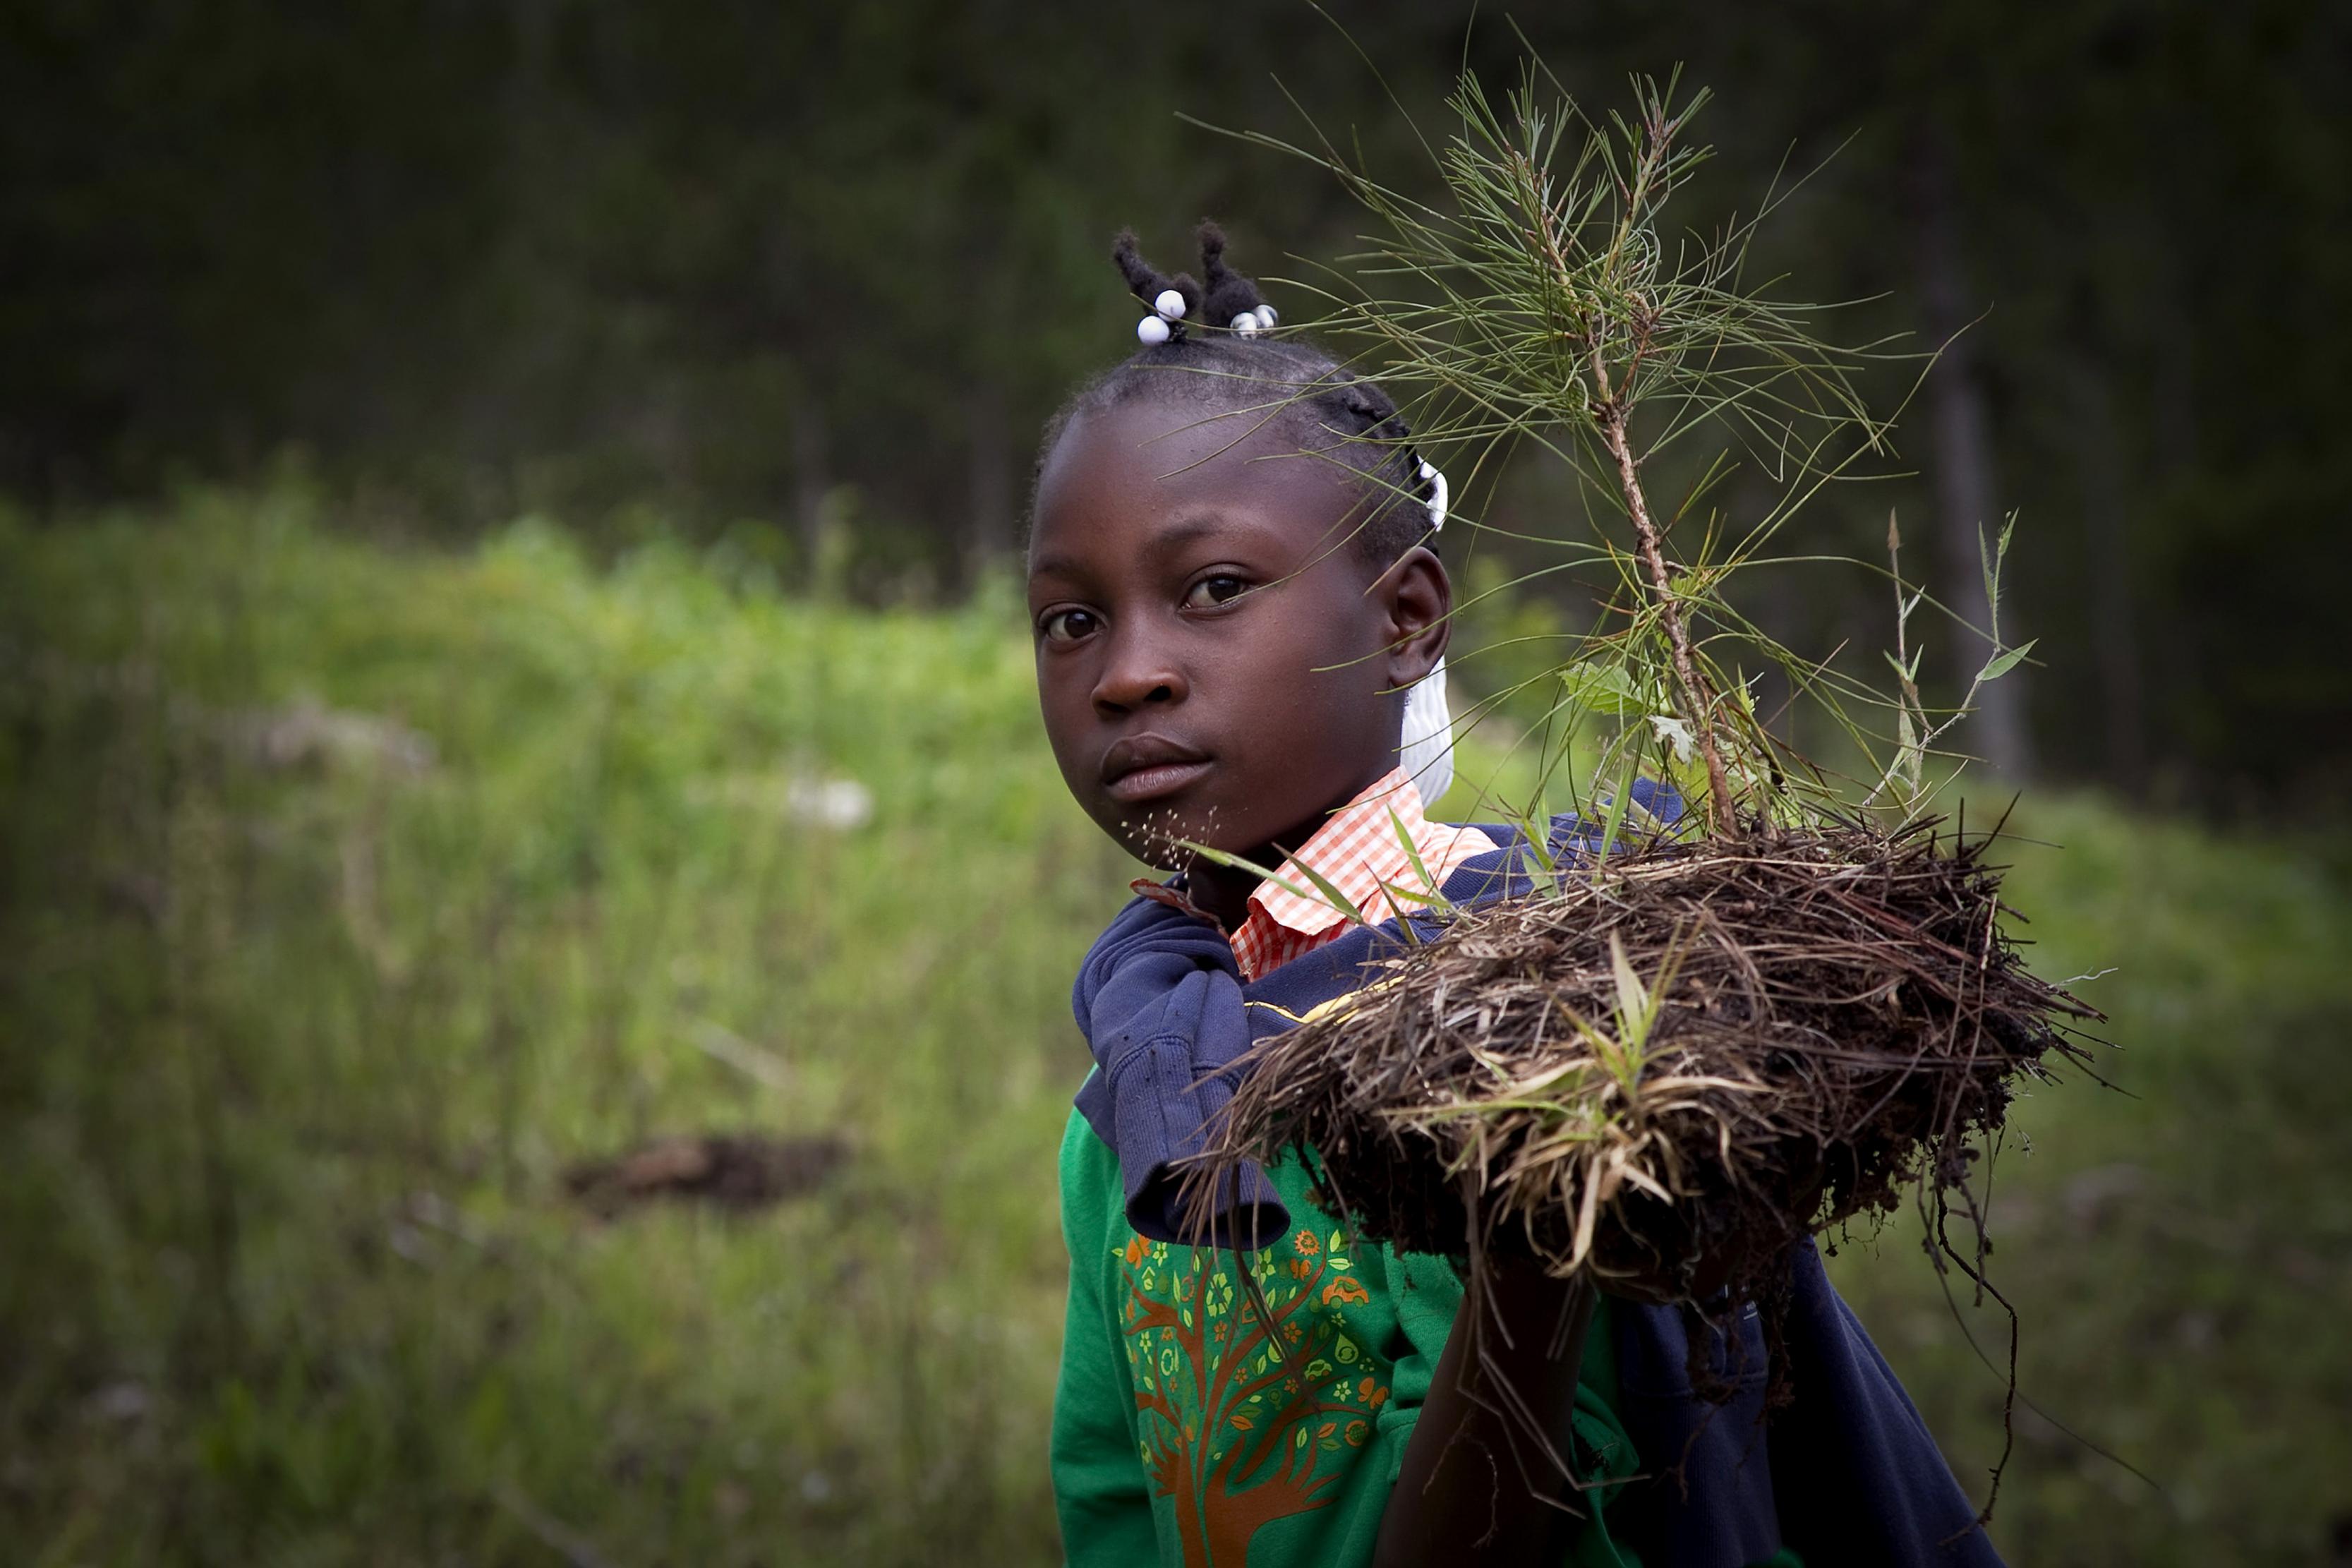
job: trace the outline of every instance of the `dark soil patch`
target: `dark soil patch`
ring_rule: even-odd
[[[824,1184],[849,1157],[845,1142],[829,1135],[787,1138],[746,1134],[666,1136],[614,1156],[574,1163],[563,1174],[569,1195],[597,1215],[609,1218],[638,1205],[662,1200],[694,1200],[734,1211],[752,1211],[809,1192]]]

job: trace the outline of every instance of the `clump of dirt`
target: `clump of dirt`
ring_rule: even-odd
[[[1527,897],[1462,913],[1390,961],[1379,980],[1260,1046],[1203,1171],[1299,1147],[1325,1200],[1378,1241],[1449,1256],[1530,1255],[1562,1277],[1580,1271],[1614,1295],[1688,1306],[1773,1291],[1778,1262],[1790,1241],[1861,1215],[1886,1211],[1920,1184],[1937,1198],[1965,1181],[1977,1141],[2001,1127],[2017,1079],[2046,1078],[2057,1061],[2088,1062],[2080,1027],[2101,1015],[2030,972],[2000,921],[1999,870],[1984,859],[1988,840],[1940,837],[1930,820],[1893,834],[1858,824],[1653,847],[1564,876]]]
[[[575,1163],[564,1172],[564,1186],[573,1198],[602,1217],[611,1218],[636,1205],[661,1200],[692,1200],[739,1212],[760,1209],[822,1186],[849,1157],[846,1142],[831,1135],[783,1138],[757,1134],[667,1136],[614,1156]]]

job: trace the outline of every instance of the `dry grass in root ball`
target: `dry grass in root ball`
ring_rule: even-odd
[[[1372,1237],[1412,1251],[1530,1258],[1561,1277],[1581,1272],[1611,1293],[1664,1304],[1771,1297],[1777,1263],[1791,1241],[1854,1216],[1888,1211],[1917,1183],[1932,1196],[1965,1181],[1974,1143],[2000,1128],[2017,1082],[2088,1058],[2076,1028],[2100,1015],[2030,971],[1999,921],[1998,875],[1982,837],[1965,841],[1924,822],[1891,835],[1864,825],[1656,847],[1561,875],[1538,894],[1456,914],[1385,962],[1381,977],[1265,1043],[1229,1109],[1209,1167],[1302,1149],[1323,1199]]]

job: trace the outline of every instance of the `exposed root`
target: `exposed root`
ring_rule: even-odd
[[[1619,857],[1532,896],[1459,915],[1425,943],[1402,949],[1379,980],[1266,1043],[1231,1105],[1210,1165],[1303,1147],[1323,1198],[1374,1238],[1420,1252],[1530,1254],[1559,1276],[1583,1271],[1614,1295],[1696,1306],[1771,1292],[1776,1261],[1792,1240],[1862,1214],[1887,1213],[1918,1183],[1937,1193],[1966,1182],[1979,1138],[2001,1127],[2016,1079],[2048,1077],[2051,1057],[2087,1062],[2078,1026],[2101,1016],[2032,973],[2000,927],[1999,878],[1980,839],[1961,843],[1926,821],[1893,834],[1853,825],[1664,847]],[[1477,1236],[1469,1235],[1465,1188],[1476,1194]]]

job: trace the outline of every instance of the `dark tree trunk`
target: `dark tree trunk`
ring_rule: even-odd
[[[1939,132],[1929,128],[1913,144],[1910,171],[1919,278],[1929,342],[1944,349],[1925,386],[1930,426],[1940,600],[1979,629],[1952,628],[1956,679],[1961,690],[1994,650],[1982,633],[1991,618],[1981,571],[1979,540],[1991,541],[2001,526],[1987,401],[1967,329],[1975,316],[1966,278],[1961,216],[1948,153]],[[2025,717],[2025,671],[2021,666],[1979,693],[1979,711],[1956,733],[1959,749],[1978,755],[2011,783],[2023,780],[2032,769]],[[2006,595],[2004,638],[2011,647],[2021,641],[2012,596]]]
[[[1002,387],[985,381],[975,388],[968,410],[969,487],[967,555],[970,569],[975,573],[1011,554],[1015,547],[1013,462],[1004,396]]]
[[[2128,537],[2129,479],[2113,392],[2104,365],[2085,361],[2076,370],[2075,403],[2079,426],[2074,437],[2084,529],[2092,626],[2101,682],[2105,773],[2115,787],[2136,798],[2145,794],[2147,762],[2145,689],[2137,633],[2131,543]]]
[[[814,395],[804,395],[797,400],[791,426],[794,506],[805,561],[814,568],[823,552],[827,496],[831,489],[826,431],[821,405]]]

